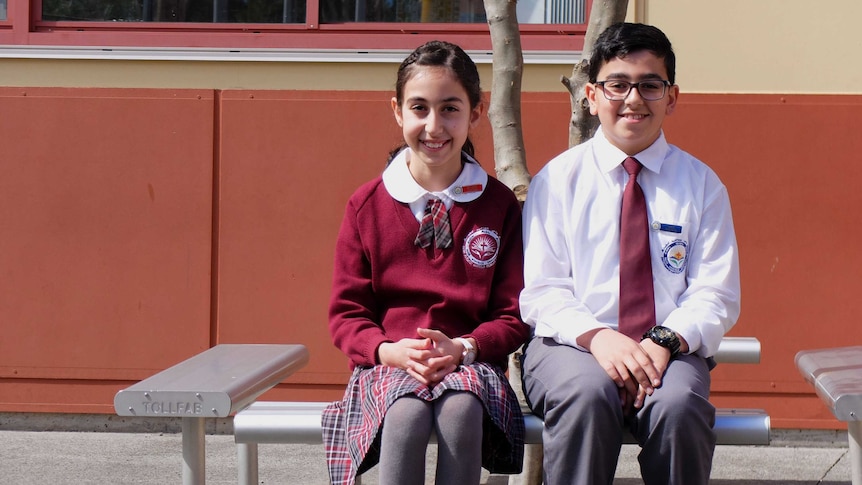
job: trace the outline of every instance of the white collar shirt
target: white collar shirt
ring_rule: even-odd
[[[408,163],[411,152],[410,148],[404,148],[391,162],[385,170],[382,177],[384,185],[387,191],[395,200],[408,204],[417,220],[421,222],[428,199],[439,198],[444,202],[446,209],[450,210],[455,202],[470,202],[478,198],[483,192],[487,184],[488,175],[475,159],[462,152],[462,158],[466,160],[459,176],[448,188],[438,192],[430,192],[420,186],[410,174]]]
[[[568,150],[549,162],[532,180],[523,213],[525,253],[525,286],[520,298],[522,317],[534,330],[536,336],[552,338],[559,343],[583,349],[575,340],[589,330],[605,327],[617,330],[619,293],[619,247],[621,198],[628,176],[621,164],[627,156],[607,140],[600,128],[592,139]],[[740,309],[740,289],[737,246],[727,190],[713,171],[694,157],[667,142],[663,133],[650,147],[634,156],[644,167],[637,178],[645,194],[651,228],[649,236],[656,305],[657,324],[667,326],[681,335],[689,345],[689,351],[708,357],[713,356],[723,336],[736,322]]]

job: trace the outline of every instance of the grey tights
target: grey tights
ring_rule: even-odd
[[[436,484],[478,484],[480,480],[483,408],[481,403],[473,394],[466,392],[447,392],[435,401],[428,402],[413,396],[407,396],[397,399],[387,412],[383,425],[379,469],[380,485],[423,485],[425,476],[425,452],[432,429],[436,430],[438,445]]]

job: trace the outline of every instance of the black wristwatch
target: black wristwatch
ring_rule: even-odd
[[[642,339],[650,339],[655,343],[670,350],[671,358],[675,358],[679,354],[680,344],[679,338],[674,331],[666,327],[657,325],[648,330],[643,336]]]

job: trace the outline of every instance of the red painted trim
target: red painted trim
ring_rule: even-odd
[[[138,22],[74,22],[41,20],[42,0],[9,0],[9,20],[0,22],[0,42],[13,45],[58,46],[175,47],[298,48],[327,49],[410,49],[427,40],[442,38],[455,42],[469,50],[491,49],[488,25],[483,23],[472,24],[370,23],[318,24],[316,20],[319,16],[318,3],[310,0],[307,6],[307,22],[303,24],[233,24]],[[524,24],[520,26],[522,49],[527,50],[578,50],[582,48],[587,25],[554,25]],[[4,27],[10,28],[13,34],[10,38],[5,36]]]
[[[7,19],[11,22],[12,32],[12,43],[18,44],[23,40],[27,38],[27,34],[31,29],[31,11],[29,2],[12,0],[7,3]]]
[[[319,18],[319,1],[306,1],[306,27],[309,29],[316,29],[320,27]]]
[[[67,30],[31,32],[23,38],[15,37],[15,45],[54,46],[159,47],[262,48],[349,49],[371,50],[376,49],[411,49],[428,40],[443,39],[459,44],[466,50],[491,50],[490,35],[486,32],[443,31],[421,32],[378,32],[314,30],[288,31],[275,32],[258,29],[254,31],[216,31],[199,28],[194,31],[165,30],[89,31],[75,31]],[[527,51],[566,51],[581,50],[584,36],[575,34],[543,33],[536,35],[522,35],[522,48]]]

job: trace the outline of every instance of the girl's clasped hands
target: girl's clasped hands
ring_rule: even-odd
[[[418,328],[417,333],[422,338],[408,338],[402,339],[397,342],[381,344],[378,350],[378,356],[381,364],[403,369],[416,379],[426,385],[432,386],[440,381],[448,374],[456,369],[460,360],[461,346],[443,333],[437,330]]]

